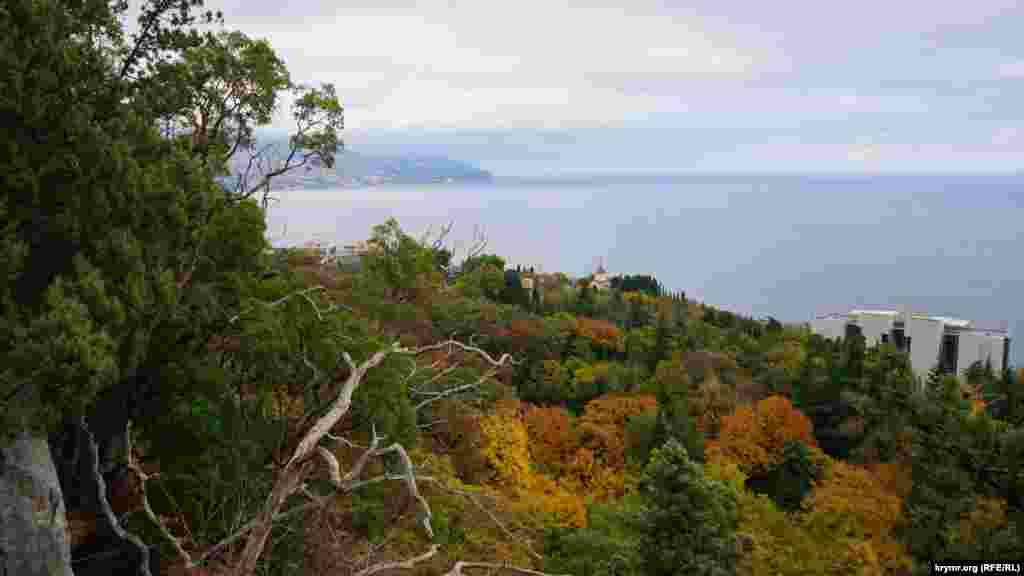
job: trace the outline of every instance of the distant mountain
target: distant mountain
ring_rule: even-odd
[[[319,163],[310,164],[290,171],[274,179],[271,188],[276,189],[301,188],[305,189],[342,188],[353,188],[386,184],[417,184],[492,181],[492,173],[466,163],[439,156],[386,156],[368,155],[345,149],[337,154],[334,168],[327,168]],[[235,158],[231,163],[233,172],[241,171],[246,166],[242,158]],[[276,158],[283,161],[285,147],[283,142],[277,148]]]

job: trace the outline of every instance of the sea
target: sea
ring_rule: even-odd
[[[486,252],[503,256],[509,265],[582,277],[601,265],[611,273],[652,274],[670,291],[683,291],[688,297],[746,315],[805,323],[817,315],[857,307],[906,306],[915,311],[968,319],[1024,337],[1024,174],[984,175],[870,175],[729,174],[635,175],[497,178],[492,182],[386,185],[350,189],[280,190],[268,209],[268,235],[275,247],[317,241],[327,244],[347,244],[370,237],[371,227],[393,217],[409,235],[436,238],[442,226],[452,227],[444,241],[460,257],[478,238],[486,238]],[[1024,366],[1024,340],[1011,345],[1011,364]]]

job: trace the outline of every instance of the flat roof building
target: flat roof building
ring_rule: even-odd
[[[959,375],[975,362],[990,362],[994,370],[1006,370],[1011,339],[1006,329],[981,326],[972,321],[949,317],[914,313],[906,309],[853,309],[848,312],[818,316],[811,323],[812,332],[828,338],[843,338],[856,334],[863,335],[868,346],[891,342],[896,348],[909,353],[912,369],[923,379],[936,364],[945,372]]]

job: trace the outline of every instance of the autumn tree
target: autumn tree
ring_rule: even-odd
[[[558,474],[566,470],[578,447],[578,442],[573,424],[565,410],[558,407],[531,407],[526,411],[525,422],[530,441],[530,453],[532,460],[540,466],[551,470]]]
[[[482,417],[480,424],[482,433],[480,450],[488,464],[492,467],[493,475],[490,481],[516,495],[527,509],[536,510],[548,516],[555,525],[577,527],[585,526],[586,516],[582,501],[577,495],[570,493],[549,477],[534,470],[530,457],[529,435],[523,421],[518,417],[516,404],[509,403]]]
[[[884,573],[901,573],[911,568],[911,561],[903,545],[896,537],[897,532],[905,523],[901,499],[897,496],[886,492],[876,478],[863,468],[838,461],[827,466],[821,481],[803,505],[806,513],[802,519],[809,532],[816,534],[829,534],[833,538],[846,539],[849,547],[859,546],[861,542],[868,542]]]

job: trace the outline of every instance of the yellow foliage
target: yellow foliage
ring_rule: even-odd
[[[639,415],[657,406],[656,397],[648,395],[629,395],[614,393],[604,395],[587,403],[577,423],[581,444],[594,452],[594,457],[604,465],[620,471],[625,465],[625,423],[627,418]]]
[[[741,553],[736,573],[742,576],[774,575],[779,576],[808,576],[857,574],[863,576],[880,576],[884,573],[871,542],[843,537],[830,533],[810,529],[800,521],[799,516],[781,511],[768,497],[742,491],[738,503],[738,533],[752,541],[752,548]]]
[[[797,374],[803,362],[805,355],[804,349],[799,341],[790,340],[786,340],[774,349],[768,354],[766,359],[769,366],[773,368],[780,368],[784,370],[786,374],[792,376]]]
[[[615,351],[620,351],[624,350],[624,341],[622,332],[618,327],[611,323],[606,321],[584,317],[579,317],[573,322],[572,331],[576,336],[590,341],[594,346]]]
[[[901,498],[906,498],[912,489],[913,481],[910,467],[905,463],[897,461],[883,463],[877,462],[871,463],[866,467],[873,475],[884,490]]]
[[[516,496],[527,509],[543,513],[551,517],[555,525],[571,527],[583,527],[586,522],[585,508],[580,497],[567,491],[550,478],[533,470],[530,461],[530,441],[526,426],[518,416],[517,407],[511,403],[497,407],[495,411],[481,418],[481,453],[494,472],[493,482]]]
[[[898,572],[910,568],[910,560],[902,544],[894,536],[895,531],[905,523],[901,498],[886,491],[880,481],[866,469],[839,461],[833,461],[826,469],[823,478],[804,503],[805,514],[802,520],[809,531],[817,533],[828,533],[840,538],[848,538],[870,544],[880,566],[887,572]]]
[[[555,526],[578,528],[586,526],[586,510],[581,498],[567,490],[549,477],[542,475],[537,475],[532,478],[530,487],[526,490],[521,491],[520,495],[529,508],[539,511],[549,516]]]
[[[622,293],[623,300],[643,305],[647,305],[654,306],[657,300],[653,297],[643,292],[635,291],[628,291]]]
[[[718,480],[735,488],[740,491],[745,490],[745,483],[749,477],[743,471],[738,464],[724,457],[720,457],[713,459],[708,459],[704,467],[704,472],[707,477]]]
[[[1002,499],[980,497],[976,499],[975,506],[971,511],[963,514],[959,523],[960,540],[967,544],[972,544],[976,542],[979,532],[985,530],[996,530],[1007,525],[1007,502]]]
[[[793,576],[856,574],[864,576],[904,573],[911,568],[910,558],[894,534],[904,522],[901,499],[885,489],[881,481],[866,469],[840,462],[833,461],[816,448],[810,448],[810,458],[824,468],[823,478],[804,502],[801,512],[789,513],[779,509],[769,497],[755,494],[743,488],[747,477],[740,462],[733,461],[719,450],[709,456],[704,471],[707,476],[731,484],[739,489],[737,534],[747,546],[740,555],[737,573],[744,576],[776,575]],[[987,504],[979,516],[999,519],[998,504]],[[970,524],[975,520],[965,517],[965,523]]]
[[[482,454],[488,463],[494,470],[494,480],[500,484],[513,487],[527,485],[532,474],[530,470],[529,438],[525,425],[512,411],[499,409],[480,418],[480,423],[482,444],[480,448]]]

